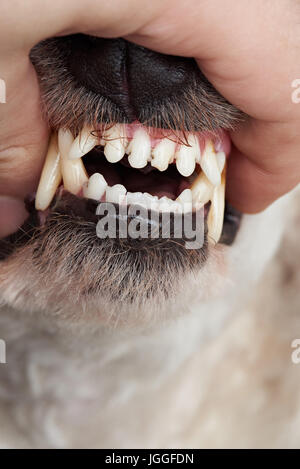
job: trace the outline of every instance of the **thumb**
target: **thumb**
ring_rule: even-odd
[[[48,128],[42,117],[38,84],[35,72],[26,53],[21,51],[8,57],[0,56],[0,65],[2,85],[2,93],[0,107],[0,238],[17,230],[26,217],[26,213],[23,201],[25,196],[35,190],[41,170],[48,139]]]

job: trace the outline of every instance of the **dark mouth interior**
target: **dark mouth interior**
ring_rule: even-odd
[[[106,159],[103,151],[103,147],[97,147],[83,157],[83,162],[89,176],[97,172],[102,174],[109,186],[117,184],[121,184],[125,186],[128,192],[146,192],[154,196],[162,197],[165,196],[174,201],[180,195],[182,191],[190,187],[193,179],[197,174],[195,170],[193,175],[187,178],[181,175],[177,170],[175,164],[170,164],[166,171],[161,172],[149,164],[144,168],[140,169],[134,169],[129,165],[127,155],[125,155],[119,163],[109,163]]]

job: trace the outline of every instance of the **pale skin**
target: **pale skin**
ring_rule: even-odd
[[[292,189],[300,182],[300,105],[292,101],[292,82],[300,77],[300,2],[296,0],[200,0],[112,0],[108,2],[100,0],[11,0],[1,4],[0,31],[0,78],[5,80],[7,87],[7,104],[0,104],[0,238],[14,231],[27,218],[22,200],[26,194],[36,188],[47,146],[49,130],[41,115],[37,79],[28,58],[31,47],[44,38],[78,32],[88,33],[105,37],[123,37],[164,53],[194,57],[205,74],[222,95],[250,116],[249,120],[231,135],[234,146],[229,162],[227,190],[227,200],[243,212],[254,213],[262,210],[278,198]]]

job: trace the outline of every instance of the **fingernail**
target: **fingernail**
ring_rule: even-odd
[[[4,238],[9,235],[14,233],[20,228],[28,217],[28,213],[26,210],[24,202],[22,200],[10,197],[4,196],[0,196],[0,238]]]

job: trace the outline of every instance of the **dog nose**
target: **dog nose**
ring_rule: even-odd
[[[194,81],[195,74],[200,73],[194,60],[189,58],[172,56],[161,54],[131,43],[123,39],[105,39],[92,37],[84,35],[78,35],[70,37],[69,68],[79,84],[91,91],[108,99],[116,105],[128,121],[142,120],[145,110],[179,93]]]

